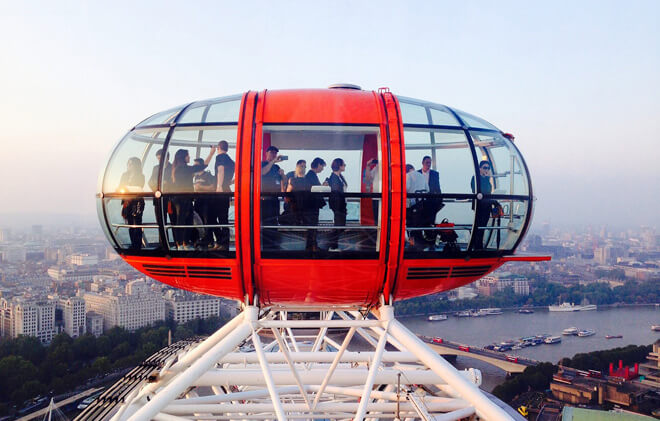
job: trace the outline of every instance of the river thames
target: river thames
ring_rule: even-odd
[[[562,357],[571,357],[577,353],[609,349],[629,345],[648,345],[660,338],[660,332],[651,331],[651,324],[660,324],[660,308],[653,306],[602,308],[595,311],[575,312],[549,312],[547,308],[537,309],[531,314],[521,314],[516,311],[506,311],[502,314],[483,317],[468,317],[462,318],[450,316],[447,321],[429,322],[425,316],[399,318],[409,329],[418,334],[441,337],[451,341],[481,347],[493,343],[541,334],[549,334],[562,336],[562,342],[557,344],[547,344],[510,351],[506,354],[522,356],[556,364]],[[483,389],[490,390],[504,380],[505,374],[502,370],[479,361],[459,356],[455,365],[459,368],[475,367],[481,370],[484,376]],[[591,329],[596,331],[595,335],[589,337],[567,336],[561,335],[563,329],[574,326],[580,329]],[[621,339],[606,339],[605,335],[623,335]]]

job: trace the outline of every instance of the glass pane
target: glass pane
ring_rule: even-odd
[[[213,104],[210,107],[205,122],[237,122],[239,117],[240,105],[241,101],[239,100],[230,101]]]
[[[165,220],[169,222],[165,226],[168,238],[169,249],[181,251],[198,250],[217,252],[223,257],[235,256],[235,238],[234,227],[235,223],[233,199],[231,193],[215,193],[211,195],[180,196],[174,195],[164,197]]]
[[[320,258],[350,252],[360,253],[371,252],[369,258],[377,256],[378,242],[379,198],[369,196],[380,193],[380,138],[378,129],[369,127],[334,127],[290,126],[285,128],[264,128],[261,190],[262,250],[268,252],[298,252],[297,257]]]
[[[114,152],[106,169],[103,184],[103,193],[121,192],[138,192],[149,191],[147,184],[146,173],[158,164],[155,155],[156,150],[161,148],[167,134],[167,129],[163,131],[153,131],[135,130],[127,135],[120,143]]]
[[[495,130],[499,130],[495,126],[480,118],[465,112],[456,109],[452,109],[459,115],[459,117],[463,120],[465,124],[472,128],[478,128]]]
[[[228,149],[227,154],[233,163],[235,156],[235,148],[237,132],[237,126],[224,126],[220,127],[180,127],[175,130],[170,141],[168,148],[172,166],[168,165],[163,173],[163,193],[193,192],[204,193],[212,193],[217,190],[212,187],[217,180],[216,164],[221,154],[217,153],[211,153],[213,147],[223,140],[227,142]],[[229,192],[233,187],[233,168],[228,182]],[[178,153],[180,156],[179,165],[174,165]],[[194,162],[201,159],[204,163]]]
[[[426,110],[424,106],[417,105],[401,101],[400,100],[400,105],[403,122],[405,124],[421,124],[426,125],[430,124]]]
[[[474,163],[469,145],[463,131],[455,130],[439,130],[406,128],[404,132],[405,144],[405,154],[406,164],[412,165],[416,171],[422,170],[424,157],[430,157],[430,168],[431,176],[426,177],[427,171],[423,171],[428,182],[433,182],[432,177],[436,177],[435,172],[439,180],[439,188],[443,194],[454,193],[472,193],[470,183],[474,175]]]
[[[502,250],[511,250],[519,237],[527,215],[528,206],[527,201],[519,201],[508,199],[483,199],[477,203],[477,230],[475,236],[474,248],[479,249]]]
[[[433,216],[433,211],[438,208],[429,199],[418,198],[414,199],[408,199],[406,211],[406,245],[405,252],[407,257],[449,257],[462,251],[466,251],[469,244],[475,213],[472,207],[472,201],[463,199],[443,198],[439,211]],[[428,211],[427,206],[431,206],[431,212]]]
[[[522,159],[509,140],[505,138],[498,133],[486,132],[488,133],[471,131],[471,135],[476,148],[477,157],[480,162],[487,161],[490,165],[491,169],[489,174],[481,174],[482,180],[481,184],[483,194],[494,194],[529,195],[527,175],[522,165]],[[482,177],[489,176],[491,182],[487,182]]]
[[[179,119],[177,123],[199,123],[203,121],[203,116],[208,104],[204,103],[203,104],[189,107],[185,112]]]
[[[459,122],[456,119],[453,114],[451,114],[448,110],[443,107],[441,108],[438,106],[433,106],[430,108],[432,123],[434,125],[443,125],[460,126]]]
[[[183,108],[183,106],[179,106],[156,114],[148,118],[137,125],[137,127],[152,125],[169,124],[173,122],[176,117]]]
[[[157,224],[155,216],[154,199],[150,198],[113,198],[111,199],[104,199],[107,219],[109,224],[109,228],[119,243],[120,247],[124,248],[137,250],[142,249],[154,249],[160,247],[158,233]]]

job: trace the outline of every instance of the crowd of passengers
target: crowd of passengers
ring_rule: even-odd
[[[287,158],[280,155],[278,147],[270,146],[266,149],[266,158],[261,164],[261,214],[264,249],[275,250],[280,248],[281,237],[277,231],[277,226],[306,226],[306,251],[318,252],[317,229],[320,210],[329,204],[334,216],[334,227],[346,227],[347,206],[345,192],[348,184],[343,174],[347,165],[342,158],[335,158],[331,164],[332,173],[321,183],[318,176],[328,164],[319,156],[312,160],[308,172],[306,160],[298,160],[294,171],[286,173],[278,164]],[[177,250],[206,249],[224,251],[229,250],[230,234],[228,225],[231,194],[198,196],[180,195],[162,201],[172,225]],[[436,214],[443,208],[439,173],[432,169],[432,157],[424,156],[419,171],[410,164],[406,164],[406,190],[410,197],[406,201],[406,227],[413,228],[407,235],[408,247],[413,250],[435,249],[436,235],[445,233],[441,240],[455,246],[457,236],[454,230],[415,230],[416,227],[436,227]],[[188,149],[178,149],[171,164],[167,153],[163,170],[163,188],[164,192],[193,193],[204,192],[231,193],[236,162],[228,155],[228,142],[223,140],[211,149],[206,159],[197,158],[191,166]],[[129,235],[132,249],[141,249],[142,242],[142,216],[145,204],[144,199],[124,199],[122,203],[122,216],[129,227]],[[119,188],[120,192],[141,191],[145,183],[140,158],[133,157],[128,160],[126,172],[122,174]],[[378,160],[370,159],[363,174],[363,182],[367,193],[379,193]],[[494,200],[482,200],[477,203],[476,227],[485,227],[493,213]],[[488,194],[492,192],[491,164],[485,160],[479,163],[479,180],[481,193]],[[328,252],[339,251],[342,228],[331,228],[328,240]],[[148,184],[154,192],[158,189],[159,164],[154,166]],[[475,236],[475,249],[484,248],[484,229],[477,229]],[[328,204],[322,195],[312,194],[314,186],[329,186]],[[214,174],[205,170],[215,155]],[[280,212],[280,194],[285,192],[284,211]],[[373,200],[373,216],[378,217],[378,200]],[[194,225],[221,225],[217,227],[198,229]],[[156,160],[160,162],[163,149],[156,151]],[[471,181],[472,191],[476,191],[474,176]]]

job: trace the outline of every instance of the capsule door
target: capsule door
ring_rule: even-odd
[[[319,304],[352,305],[368,305],[376,303],[383,289],[388,222],[382,215],[388,212],[388,196],[382,193],[389,184],[388,157],[389,153],[380,97],[372,92],[335,90],[261,91],[256,101],[250,178],[252,189],[251,275],[254,282],[254,290],[262,304],[314,305]]]

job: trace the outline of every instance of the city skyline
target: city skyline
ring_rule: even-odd
[[[658,111],[660,104],[660,32],[653,20],[660,8],[657,2],[637,2],[622,8],[617,2],[589,2],[548,7],[516,2],[487,5],[476,3],[461,4],[385,3],[376,16],[368,4],[352,4],[348,14],[334,3],[315,5],[294,2],[281,5],[257,2],[243,8],[199,2],[195,8],[182,9],[170,3],[158,8],[146,3],[107,9],[100,5],[71,3],[57,6],[45,3],[11,4],[0,19],[0,32],[9,40],[0,79],[5,95],[1,111],[6,120],[1,138],[6,150],[0,170],[4,214],[53,213],[95,215],[96,179],[118,139],[130,128],[149,115],[184,102],[260,89],[324,87],[337,82],[351,82],[372,90],[387,85],[394,93],[450,105],[477,115],[514,134],[530,169],[537,202],[534,221],[562,225],[655,226],[660,199],[647,187],[660,184],[653,146],[658,137]],[[150,19],[161,24],[145,25]]]

